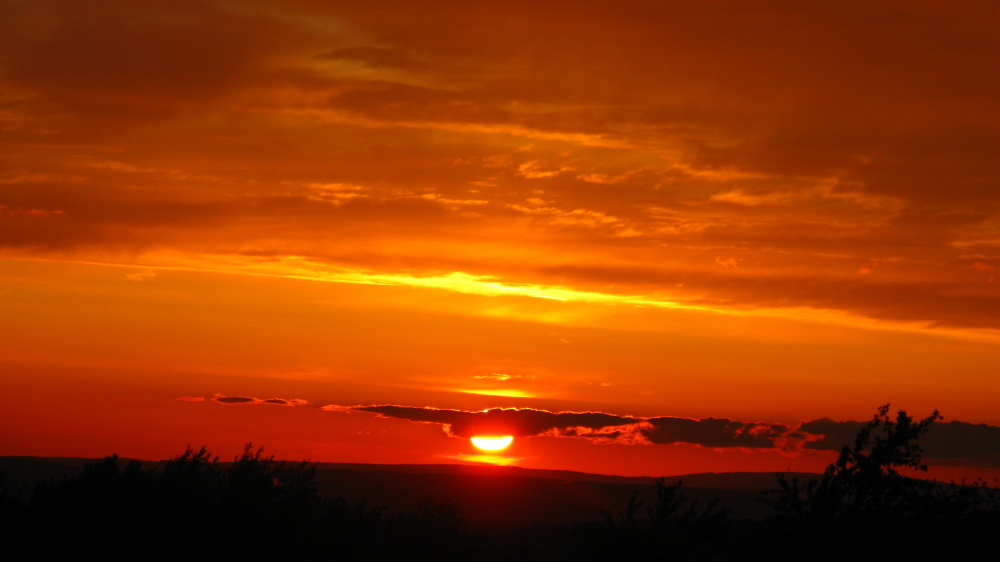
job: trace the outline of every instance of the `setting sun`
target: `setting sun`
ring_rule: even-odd
[[[513,436],[477,436],[471,438],[471,442],[478,448],[485,451],[497,451],[505,449],[513,442]]]

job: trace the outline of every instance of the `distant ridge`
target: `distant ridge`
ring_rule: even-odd
[[[634,491],[648,505],[653,499],[657,477],[647,476],[636,477],[594,474],[572,471],[465,464],[396,464],[318,463],[315,480],[323,495],[330,498],[341,497],[352,503],[364,501],[370,506],[382,506],[389,512],[412,511],[424,500],[431,498],[456,503],[461,516],[478,525],[503,528],[558,524],[599,519],[599,509],[621,510]],[[775,473],[736,472],[677,475],[665,477],[669,485],[683,480],[682,492],[702,505],[715,498],[738,519],[761,519],[770,514],[769,508],[756,501],[761,490],[776,487]],[[24,457],[0,456],[0,468],[9,483],[27,490],[36,482],[78,474],[85,464],[101,459],[65,457]],[[804,473],[784,473],[789,477],[809,479],[820,475]],[[145,468],[159,468],[165,461],[140,461]]]
[[[535,469],[509,466],[499,466],[472,464],[375,464],[353,463],[317,463],[320,470],[336,470],[428,474],[477,474],[487,476],[498,476],[546,478],[570,481],[644,485],[654,485],[659,476],[629,476],[609,475],[563,470]],[[681,480],[685,486],[758,492],[763,489],[775,486],[776,472],[736,472],[720,473],[708,472],[665,476],[666,482],[671,484]],[[821,474],[789,472],[781,472],[788,478],[797,478],[801,479],[820,478]]]
[[[471,474],[487,476],[503,476],[529,478],[545,478],[570,481],[644,485],[653,485],[661,476],[630,476],[610,475],[564,470],[541,469],[468,463],[415,464],[338,463],[317,462],[317,470],[328,470],[416,474]],[[678,475],[664,475],[668,485],[682,480],[685,486],[732,490],[757,491],[764,488],[774,486],[776,472],[709,472]],[[17,456],[0,456],[0,470],[6,469],[8,478],[13,478],[20,468],[35,467],[39,468],[48,467],[54,475],[72,474],[86,465],[105,458]],[[166,460],[154,461],[121,457],[120,461],[125,463],[135,460],[147,468],[155,468],[164,464]],[[817,478],[822,475],[811,473],[781,472],[789,478],[795,477],[802,479]],[[223,466],[229,463],[220,461]]]

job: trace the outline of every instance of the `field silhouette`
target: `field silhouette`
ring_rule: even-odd
[[[205,449],[189,449],[166,462],[146,463],[111,456],[93,463],[70,459],[2,458],[5,474],[0,482],[0,533],[6,560],[108,556],[148,559],[303,560],[735,560],[949,559],[974,555],[1000,532],[1000,492],[982,482],[944,484],[902,476],[899,469],[925,470],[918,439],[939,417],[937,413],[916,423],[902,411],[892,420],[885,405],[822,475],[691,475],[691,487],[676,479],[642,479],[502,467],[330,465],[278,461],[249,444],[232,463],[222,463]]]

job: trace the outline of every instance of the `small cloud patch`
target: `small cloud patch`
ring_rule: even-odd
[[[300,399],[294,399],[274,398],[262,399],[253,397],[241,396],[226,396],[219,394],[212,396],[212,400],[219,403],[228,405],[251,404],[279,405],[284,406],[298,406],[311,404],[310,402]]]

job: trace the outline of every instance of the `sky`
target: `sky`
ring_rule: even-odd
[[[249,440],[280,457],[330,462],[419,463],[475,462],[631,475],[822,469],[857,429],[886,402],[921,419],[937,409],[944,417],[925,438],[933,475],[1000,474],[1000,45],[1000,4],[980,1],[423,2],[11,0],[0,5],[0,425],[0,455],[171,457],[191,443],[231,457]],[[478,431],[515,437],[509,449],[487,455],[468,441]]]

